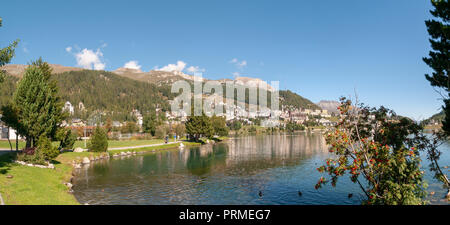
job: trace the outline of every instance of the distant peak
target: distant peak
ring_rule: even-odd
[[[140,69],[128,68],[123,67],[119,68],[112,72],[118,73],[122,73],[120,74],[127,73],[142,73],[144,72]]]

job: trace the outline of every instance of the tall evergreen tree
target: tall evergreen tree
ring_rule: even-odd
[[[88,147],[89,151],[96,152],[106,152],[108,147],[108,143],[106,130],[97,125],[93,133],[90,141],[88,145]]]
[[[450,91],[449,93],[450,83],[449,75],[450,69],[450,28],[449,24],[450,20],[450,4],[448,0],[431,0],[434,9],[429,12],[436,18],[425,21],[430,38],[429,40],[433,50],[429,52],[429,57],[423,57],[424,62],[434,70],[433,75],[426,74],[425,76],[432,86],[443,89],[445,93],[443,94],[444,102],[443,108],[445,116],[443,123],[443,129],[446,135],[450,135]]]
[[[18,41],[19,40],[16,40],[8,46],[4,48],[0,49],[0,67],[4,66],[4,65],[9,63],[14,56],[15,54],[15,48],[17,47]],[[0,83],[4,81],[5,77],[5,75],[4,71],[0,70]],[[2,25],[2,19],[0,16],[0,28]]]
[[[62,121],[68,114],[62,112],[63,103],[59,97],[56,81],[51,79],[51,67],[40,59],[31,64],[26,70],[23,77],[18,85],[13,97],[13,102],[16,109],[18,121],[20,124],[19,134],[26,138],[27,147],[35,146],[36,144],[37,138],[44,134],[48,137],[54,139],[57,129],[59,128]]]
[[[214,131],[210,118],[203,113],[202,116],[193,116],[189,117],[189,118],[185,125],[186,129],[186,133],[189,134],[190,139],[193,140],[198,141],[200,137],[207,137],[209,138],[213,136],[214,132]]]
[[[158,125],[156,115],[153,113],[148,113],[150,114],[145,115],[143,119],[143,132],[145,133],[149,133],[153,136],[155,136],[156,128]]]

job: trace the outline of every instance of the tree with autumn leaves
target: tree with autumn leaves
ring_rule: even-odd
[[[420,169],[420,152],[426,150],[429,144],[427,137],[421,132],[422,128],[413,121],[407,118],[398,116],[392,111],[383,107],[377,108],[370,108],[361,104],[352,105],[351,101],[345,98],[341,98],[340,115],[339,123],[325,134],[326,142],[329,146],[329,152],[334,156],[326,160],[325,165],[319,167],[318,171],[330,175],[329,179],[321,177],[316,185],[316,189],[329,182],[335,186],[341,176],[349,174],[351,181],[358,185],[367,197],[362,204],[391,204],[395,205],[416,204],[424,204],[423,198],[426,194],[425,190],[427,186],[423,179],[423,173]]]

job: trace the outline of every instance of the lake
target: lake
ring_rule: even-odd
[[[326,185],[317,191],[314,186],[322,175],[316,169],[329,157],[325,141],[321,133],[301,133],[292,135],[285,134],[246,136],[232,138],[222,143],[187,148],[182,150],[176,149],[110,159],[96,162],[77,170],[74,180],[74,195],[81,204],[161,204],[165,205],[178,204],[229,204],[233,205],[252,204],[258,205],[273,204],[312,204],[316,205],[331,204],[347,205],[360,204],[363,195],[357,184],[352,183],[348,177],[341,178],[336,187]],[[434,180],[430,172],[426,170],[425,177],[429,184],[428,192],[435,191],[435,195],[428,198],[432,204],[449,204],[441,200],[446,193],[441,184]],[[442,145],[443,151],[441,166],[450,165],[450,143]],[[349,193],[353,194],[352,198],[347,197]]]

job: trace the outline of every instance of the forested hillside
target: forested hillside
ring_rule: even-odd
[[[316,110],[314,109],[319,109],[321,108],[309,100],[289,90],[280,90],[279,93],[280,101],[280,105],[291,106],[293,106],[297,108],[302,108],[311,109]]]
[[[111,72],[90,70],[82,70],[80,71],[70,71],[52,75],[57,81],[59,87],[59,91],[64,101],[68,101],[72,103],[75,109],[75,117],[79,117],[85,119],[90,116],[93,112],[100,112],[109,114],[113,119],[122,120],[128,120],[130,113],[133,109],[137,109],[143,113],[150,111],[154,111],[157,107],[168,111],[170,107],[168,100],[176,96],[170,92],[171,84],[145,82],[124,77]],[[290,105],[299,108],[319,109],[319,107],[307,99],[293,92],[284,90],[279,92],[281,99],[280,105]],[[2,105],[12,98],[15,87],[21,76],[16,75],[14,76],[7,76],[4,83],[0,87],[0,104]],[[84,113],[78,107],[79,102],[82,102],[86,110]],[[245,101],[248,103],[248,90],[247,88]],[[270,93],[268,93],[268,106],[270,106]],[[224,85],[224,95],[226,94],[225,85]]]
[[[77,104],[81,101],[86,109],[87,114],[97,111],[106,112],[115,112],[115,119],[122,119],[134,109],[139,109],[141,112],[154,111],[157,106],[167,111],[170,107],[167,100],[170,96],[170,86],[158,86],[144,82],[137,81],[122,77],[112,73],[103,71],[84,70],[82,71],[72,71],[53,75],[53,79],[56,79],[59,87],[59,92],[64,101],[69,101],[74,105],[76,115],[80,115],[80,111]],[[12,96],[17,82],[19,78],[12,76],[7,76],[6,80],[0,87],[0,104],[5,104]]]

